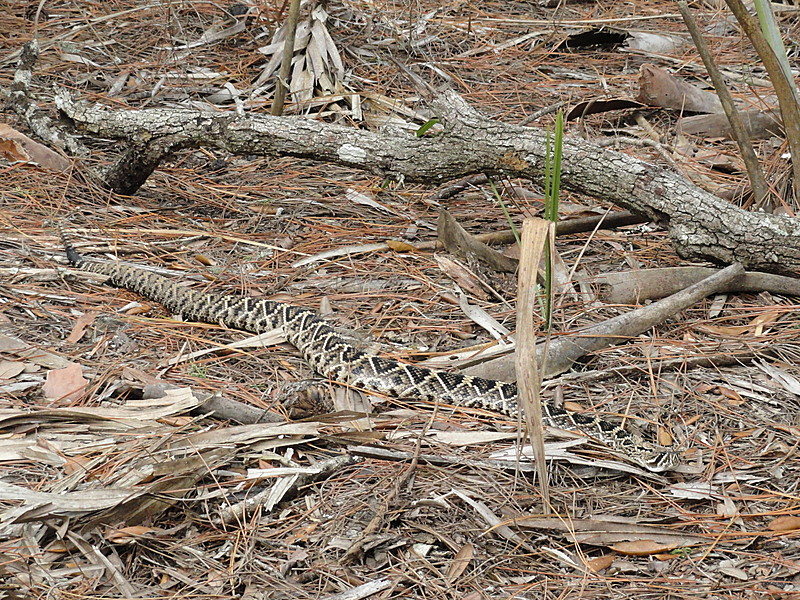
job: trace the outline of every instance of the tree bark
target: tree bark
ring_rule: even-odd
[[[300,157],[434,185],[476,173],[523,178],[542,183],[546,150],[546,133],[539,129],[496,122],[473,110],[456,92],[446,92],[431,103],[444,126],[444,133],[420,137],[393,131],[373,132],[296,117],[276,117],[259,114],[243,115],[173,109],[111,110],[74,103],[65,91],[58,91],[56,98],[57,107],[87,132],[105,137],[129,139],[133,144],[155,143],[161,148],[217,147],[232,153]],[[706,260],[721,264],[741,263],[749,269],[789,274],[800,271],[800,223],[795,219],[745,211],[699,188],[672,171],[619,152],[607,150],[580,139],[564,140],[562,167],[562,187],[608,201],[645,216],[666,228],[677,252],[684,258]]]

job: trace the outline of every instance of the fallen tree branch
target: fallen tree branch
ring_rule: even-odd
[[[543,377],[547,379],[565,372],[579,359],[593,352],[638,335],[706,297],[727,288],[745,273],[741,264],[735,264],[714,273],[698,282],[666,298],[575,332],[551,339],[547,348],[547,361]],[[513,354],[496,358],[462,370],[465,374],[504,381],[513,381],[517,379]],[[537,360],[542,361],[545,343],[537,344]]]
[[[599,287],[598,298],[607,304],[641,304],[648,300],[656,300],[675,293],[713,274],[717,269],[697,266],[684,266],[602,273],[591,278],[586,282]],[[772,274],[756,272],[746,272],[741,277],[734,280],[727,286],[720,289],[717,293],[759,293],[764,291],[774,294],[800,296],[800,279]]]
[[[140,155],[163,156],[166,150],[211,146],[241,155],[294,156],[351,167],[384,176],[390,175],[411,181],[435,183],[484,172],[492,176],[522,177],[539,183],[543,177],[547,133],[538,129],[501,123],[482,116],[451,90],[433,101],[433,107],[446,127],[443,133],[434,137],[417,137],[403,133],[368,131],[296,117],[280,117],[172,109],[112,110],[73,102],[66,90],[58,90],[56,100],[58,108],[86,131],[99,136],[131,140]],[[578,139],[571,139],[564,142],[562,183],[565,188],[614,202],[665,226],[679,255],[725,264],[737,262],[752,270],[783,272],[800,270],[800,222],[789,218],[745,211],[702,190],[672,171]],[[149,153],[142,150],[143,139],[155,150]]]

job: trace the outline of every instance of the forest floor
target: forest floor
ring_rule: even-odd
[[[68,267],[53,223],[63,222],[84,255],[124,259],[218,291],[267,297],[313,308],[396,358],[418,361],[490,343],[494,338],[462,309],[464,298],[513,332],[516,279],[454,265],[447,253],[418,248],[435,239],[440,209],[445,208],[471,233],[498,231],[542,212],[542,190],[523,180],[473,184],[454,196],[436,195],[443,183],[413,184],[291,157],[233,156],[214,149],[180,152],[158,168],[134,196],[113,195],[85,174],[114,164],[125,145],[83,134],[88,153],[62,171],[6,160],[0,164],[0,591],[7,598],[293,598],[787,598],[800,592],[800,320],[794,298],[764,292],[723,294],[708,298],[644,334],[593,354],[545,387],[545,395],[626,425],[681,451],[682,468],[659,475],[615,468],[607,448],[573,436],[548,444],[551,512],[546,512],[528,460],[518,456],[517,422],[494,412],[346,394],[327,381],[321,388],[332,413],[291,420],[285,400],[314,373],[291,346],[271,340],[231,346],[250,335],[213,325],[182,322],[153,302]],[[707,79],[674,3],[609,1],[545,8],[538,2],[346,2],[315,12],[318,35],[297,51],[335,71],[334,46],[343,65],[324,100],[286,107],[287,112],[378,131],[387,126],[413,134],[431,116],[409,70],[431,85],[451,87],[488,117],[513,124],[563,100],[567,110],[585,101],[637,98],[641,65],[658,66],[699,85]],[[26,2],[0,1],[0,89],[10,90],[19,49],[33,37],[36,14],[41,51],[31,86],[40,107],[54,117],[53,86],[68,89],[75,99],[115,108],[188,108],[269,113],[273,77],[258,80],[271,56],[272,35],[285,19],[280,7],[253,2],[247,17],[226,15],[222,2]],[[675,169],[714,191],[736,189],[743,177],[734,144],[726,140],[675,135],[679,111],[626,107],[569,121],[566,132]],[[582,282],[599,273],[686,265],[657,226],[641,224],[560,237],[555,244],[573,290],[558,299],[552,330],[559,335],[631,310],[634,306],[599,302]],[[724,9],[696,11],[737,98],[760,107],[771,96],[759,63]],[[247,424],[197,411],[208,396],[264,410],[263,424]],[[601,199],[564,194],[562,220],[613,210]],[[643,32],[676,36],[680,43],[658,51],[626,47]],[[4,123],[29,135],[25,120],[7,107]],[[787,9],[778,18],[797,40],[797,13]],[[759,141],[761,157],[776,155],[781,141]],[[553,112],[529,124],[552,128]]]

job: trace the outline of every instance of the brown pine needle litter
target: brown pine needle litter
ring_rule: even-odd
[[[542,388],[542,395],[560,397],[570,410],[592,410],[684,453],[680,470],[655,476],[631,471],[604,447],[576,437],[546,438],[552,514],[542,515],[528,447],[517,451],[516,422],[486,411],[363,396],[324,380],[305,387],[314,372],[279,336],[235,347],[249,335],[210,324],[186,324],[148,300],[67,268],[54,223],[63,222],[85,255],[128,261],[207,290],[272,298],[314,308],[370,350],[417,362],[509,342],[499,330],[515,331],[515,279],[462,260],[457,281],[432,250],[440,206],[472,235],[503,231],[509,226],[485,179],[471,179],[455,194],[435,195],[446,181],[412,185],[302,158],[229,155],[212,148],[171,153],[133,196],[110,193],[90,176],[112,166],[128,147],[78,132],[89,153],[60,172],[25,162],[4,149],[0,182],[0,591],[9,598],[642,598],[789,598],[800,589],[800,334],[797,299],[763,291],[712,296],[635,338],[593,353]],[[672,3],[570,3],[551,8],[537,2],[418,3],[326,3],[302,14],[295,54],[295,83],[285,112],[364,129],[415,132],[430,119],[422,87],[397,62],[435,89],[446,84],[491,118],[513,124],[557,102],[636,97],[640,65],[651,62],[697,84],[705,72],[689,41],[668,51],[629,49],[604,43],[600,29],[688,38]],[[54,119],[53,86],[69,89],[74,98],[115,108],[169,108],[266,112],[275,80],[260,78],[285,15],[284,3],[0,2],[0,86],[10,91],[17,55],[36,29],[42,51],[30,84],[39,108]],[[605,321],[634,307],[598,301],[588,282],[593,274],[686,265],[655,226],[632,225],[558,236],[555,247],[572,280],[556,299],[553,336]],[[731,193],[742,184],[734,145],[718,139],[672,138],[677,114],[659,109],[635,115],[624,110],[588,115],[567,127],[567,135],[603,140],[646,161],[673,165],[714,193]],[[705,5],[693,10],[737,99],[758,106],[770,93],[746,43]],[[494,180],[515,223],[542,210],[530,181]],[[579,218],[607,212],[602,200],[567,193],[562,216]],[[759,142],[757,153],[775,171],[785,167],[774,142]],[[23,118],[7,106],[3,122],[36,140]],[[782,11],[778,22],[791,40],[800,24]],[[659,140],[650,146],[626,141],[655,131]],[[555,117],[545,111],[530,126],[550,127]],[[467,315],[465,302],[503,329]],[[580,33],[596,36],[593,43],[577,45]],[[299,268],[294,262],[334,251]],[[423,134],[439,136],[441,123]]]

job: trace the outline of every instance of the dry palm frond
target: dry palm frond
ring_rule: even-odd
[[[308,18],[298,23],[295,39],[291,78],[288,84],[292,99],[298,105],[305,107],[313,106],[313,100],[323,98],[326,103],[340,99],[345,90],[344,85],[345,70],[337,47],[328,30],[327,23],[329,15],[321,6],[315,6]],[[272,43],[258,49],[262,53],[271,57],[255,84],[255,90],[251,96],[251,100],[273,86],[272,82],[264,85],[275,76],[280,65],[282,48],[288,31],[285,24],[275,32]]]

